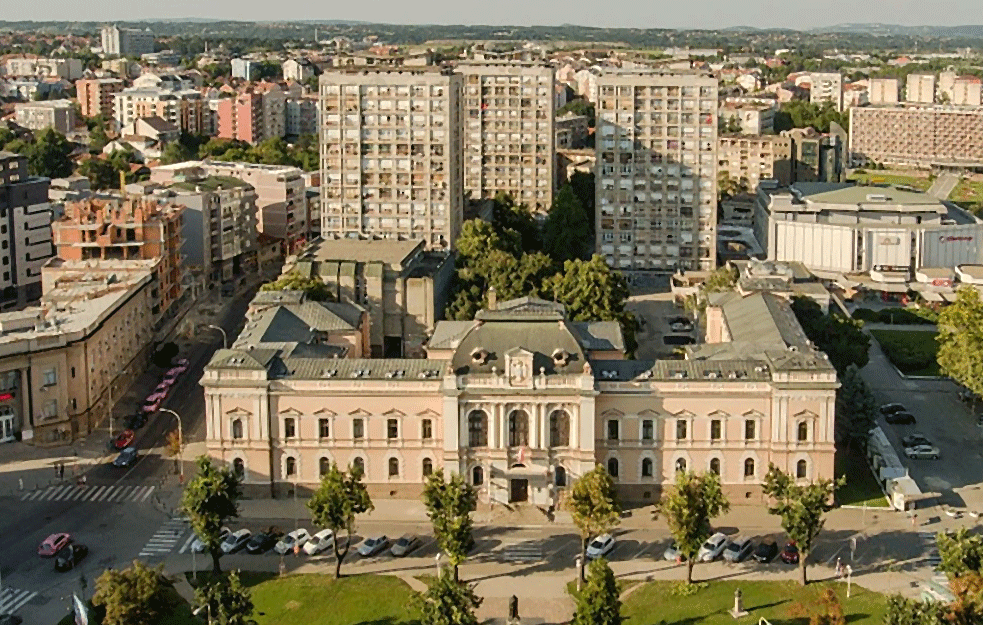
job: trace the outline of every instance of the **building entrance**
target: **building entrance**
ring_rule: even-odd
[[[510,503],[528,502],[528,479],[511,479],[510,484]]]

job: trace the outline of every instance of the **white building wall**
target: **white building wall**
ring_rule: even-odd
[[[854,271],[856,263],[856,240],[853,228],[823,224],[775,221],[769,243],[769,259],[781,261],[801,261],[809,268],[833,271]]]
[[[870,270],[876,267],[910,267],[912,258],[912,245],[913,231],[902,228],[873,228],[866,230],[864,235],[865,243],[865,264],[862,270]]]
[[[983,224],[972,224],[925,231],[921,232],[919,236],[919,267],[939,267],[950,268],[962,264],[983,264],[983,250],[980,245],[983,235]]]

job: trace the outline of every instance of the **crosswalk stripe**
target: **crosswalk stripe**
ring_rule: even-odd
[[[36,596],[38,592],[25,591],[9,588],[4,590],[0,597],[0,613],[13,613]]]
[[[179,551],[180,555],[181,554],[187,553],[195,539],[195,534],[192,532],[188,537]]]
[[[28,499],[33,500],[39,497],[44,493],[46,493],[52,489],[50,488],[49,488],[45,490],[38,490],[33,493]]]
[[[133,490],[127,497],[127,501],[136,501],[145,488],[147,488],[143,486],[136,486]]]
[[[132,502],[144,502],[148,500],[155,490],[157,486],[139,485],[101,485],[84,486],[73,484],[69,485],[57,485],[22,494],[20,501],[66,501],[119,503],[127,501]],[[175,527],[183,527],[182,519],[173,519],[169,522],[175,523]]]
[[[53,496],[51,500],[54,501],[59,501],[66,497],[73,492],[73,488],[70,486],[66,486],[61,489],[57,496]]]
[[[89,501],[95,501],[97,496],[108,487],[104,486],[100,486],[98,487],[93,487],[92,491],[83,499]]]
[[[84,494],[88,492],[91,487],[82,487],[77,489],[77,491],[71,498],[72,501],[78,500]]]
[[[140,501],[146,501],[146,500],[151,494],[154,490],[156,486],[150,486]]]
[[[110,501],[117,502],[122,501],[127,493],[132,487],[128,486],[123,486],[117,491],[114,497],[110,498]]]

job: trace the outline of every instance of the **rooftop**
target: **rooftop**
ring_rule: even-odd
[[[404,264],[424,246],[424,240],[364,239],[316,239],[297,256],[297,262],[353,262],[357,263],[378,262],[394,267],[398,267]]]
[[[178,191],[192,192],[205,191],[212,192],[219,190],[233,188],[253,188],[249,184],[237,178],[226,176],[208,176],[203,178],[192,180],[176,182],[169,186]]]

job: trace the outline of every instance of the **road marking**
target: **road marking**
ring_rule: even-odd
[[[35,597],[39,593],[8,587],[4,587],[0,592],[0,613],[7,614],[12,614],[25,604]]]
[[[105,486],[101,486],[97,487],[93,487],[93,491],[86,496],[83,500],[90,501],[95,501],[98,496],[108,487]]]
[[[119,502],[124,500],[127,494],[132,487],[130,486],[122,486],[114,497],[116,498],[110,498],[110,501],[115,502]]]
[[[150,486],[146,493],[140,501],[146,501],[146,500],[154,490],[156,486]]]
[[[52,498],[52,501],[59,501],[68,496],[74,489],[70,486],[65,486],[58,495]]]
[[[192,532],[179,551],[180,554],[183,554],[189,551],[190,548],[196,537],[194,533]]]
[[[127,500],[132,501],[138,501],[140,496],[147,487],[145,486],[136,486],[131,494],[128,496]]]
[[[73,501],[79,499],[82,495],[90,490],[90,487],[83,487],[79,487],[74,495],[69,498]]]
[[[632,555],[630,559],[634,559],[638,558],[654,546],[655,543],[648,543],[637,552],[633,555]],[[610,556],[617,548],[617,544],[608,554]]]

